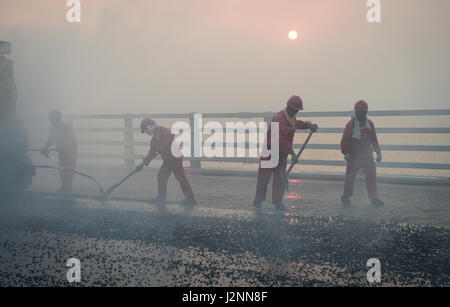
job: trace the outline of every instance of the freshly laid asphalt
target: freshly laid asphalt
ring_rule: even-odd
[[[405,185],[378,183],[379,197],[387,204],[381,208],[370,207],[364,182],[360,180],[356,184],[351,207],[343,208],[340,203],[343,187],[343,181],[294,180],[290,185],[290,193],[286,194],[284,201],[290,212],[319,216],[342,216],[370,221],[382,221],[386,219],[400,223],[427,225],[450,228],[450,208],[449,204],[450,194],[449,186]],[[249,210],[251,206],[256,188],[256,170],[254,176],[242,176],[238,173],[234,176],[208,176],[196,173],[187,168],[188,177],[200,207],[220,209]],[[116,198],[147,200],[156,196],[157,192],[157,164],[153,168],[147,168],[133,176],[113,192],[110,197]],[[100,167],[79,165],[78,170],[92,176],[103,185],[105,190],[125,177],[132,170],[122,167]],[[60,185],[58,172],[53,170],[39,169],[30,190],[37,192],[54,192]],[[79,176],[75,176],[74,187],[74,193],[84,195],[99,196],[98,187],[89,180]],[[168,199],[173,202],[183,199],[180,187],[172,175],[168,185]],[[270,184],[267,200],[263,205],[263,211],[268,212],[273,212],[271,201]]]
[[[6,202],[0,208],[0,286],[72,286],[66,279],[67,270],[66,263],[69,258],[78,258],[81,265],[81,286],[343,286],[450,286],[450,228],[408,224],[385,218],[374,220],[351,216],[322,216],[292,212],[280,215],[268,209],[259,213],[249,209],[224,209],[208,207],[201,204],[194,208],[183,208],[177,205],[167,205],[167,212],[162,212],[155,207],[142,202],[109,201],[103,204],[95,200],[83,199],[68,200],[37,193],[28,193],[19,200]],[[367,281],[367,260],[376,257],[381,263],[381,284],[372,284]]]

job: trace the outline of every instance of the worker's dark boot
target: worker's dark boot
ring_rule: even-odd
[[[151,199],[147,202],[150,204],[163,205],[165,205],[165,201],[162,200],[158,197],[156,197]]]
[[[191,198],[187,198],[183,200],[179,203],[182,205],[185,206],[195,206],[197,203],[195,199]]]
[[[64,186],[60,188],[55,191],[59,194],[67,195],[71,195],[72,194],[72,190],[71,187],[64,187]]]
[[[346,206],[350,206],[351,205],[351,201],[349,197],[343,195],[342,197],[341,195],[341,201],[342,205]]]
[[[373,198],[372,200],[371,198],[371,204],[376,207],[380,207],[384,206],[384,202],[381,200],[377,198]]]
[[[161,214],[165,214],[167,213],[166,202],[158,197],[156,197],[149,200],[148,203],[151,204],[157,205],[158,212]]]
[[[276,210],[280,212],[284,212],[288,210],[287,209],[281,202],[280,204],[276,204],[275,207]]]
[[[166,206],[164,202],[161,203],[157,205],[157,209],[159,214],[167,214],[167,210]]]
[[[256,200],[256,198],[253,202],[253,204],[254,208],[259,210],[260,209],[262,208],[262,201],[260,200]]]

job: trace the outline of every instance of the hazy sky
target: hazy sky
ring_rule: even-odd
[[[82,20],[79,24],[67,22],[65,0],[0,0],[0,40],[11,41],[21,111],[44,113],[53,108],[72,113],[138,113],[274,111],[280,109],[291,94],[298,94],[304,98],[306,110],[349,110],[357,99],[367,99],[372,109],[399,109],[448,108],[450,100],[450,20],[450,0],[382,0],[382,23],[371,24],[366,21],[366,0],[129,0],[82,0]],[[286,35],[293,29],[299,31],[299,39],[291,42]]]

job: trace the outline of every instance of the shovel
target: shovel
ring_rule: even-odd
[[[297,160],[297,162],[291,164],[289,168],[282,179],[283,184],[286,191],[289,192],[289,185],[288,176],[292,170],[296,163],[298,163],[298,161],[301,155],[306,147],[314,132],[312,130],[307,137],[303,145],[300,150],[296,156]]]

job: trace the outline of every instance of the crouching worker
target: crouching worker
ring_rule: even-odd
[[[195,205],[196,201],[190,184],[185,174],[183,166],[183,157],[175,157],[172,153],[171,147],[174,140],[174,136],[169,129],[159,126],[151,119],[145,119],[141,121],[141,132],[153,136],[150,144],[151,148],[147,156],[144,158],[142,163],[135,168],[138,171],[142,170],[144,166],[148,166],[150,162],[160,154],[163,161],[163,163],[157,175],[158,189],[158,197],[150,200],[151,203],[155,203],[159,205],[165,205],[167,197],[167,184],[171,173],[173,172],[175,177],[179,183],[185,198],[181,203],[184,205]]]
[[[289,154],[294,164],[297,159],[292,147],[294,135],[297,129],[310,129],[315,132],[318,128],[318,125],[296,119],[296,114],[303,109],[303,102],[299,96],[293,96],[287,101],[287,106],[273,117],[271,122],[279,122],[279,160],[277,166],[273,168],[265,168],[261,167],[261,161],[258,172],[256,194],[253,205],[256,209],[260,209],[262,202],[266,197],[268,184],[273,174],[272,191],[272,204],[274,204],[276,210],[283,211],[287,210],[282,202],[285,189],[284,184],[282,180],[286,171],[287,161]],[[271,149],[271,129],[269,125],[266,138],[267,142],[267,148]],[[270,158],[261,157],[261,160],[269,160]]]
[[[368,106],[366,102],[361,100],[356,103],[354,109],[355,113],[355,117],[350,120],[347,124],[344,131],[341,142],[341,151],[347,163],[344,193],[341,198],[342,204],[347,205],[351,204],[350,198],[353,194],[355,180],[359,170],[363,169],[366,179],[366,184],[369,198],[373,206],[383,206],[384,204],[377,196],[376,169],[376,165],[374,161],[373,152],[375,151],[377,155],[376,161],[380,163],[382,159],[381,150],[378,141],[374,123],[367,118]]]
[[[55,110],[50,113],[49,118],[51,126],[50,129],[50,136],[44,148],[41,153],[47,157],[49,154],[49,149],[54,143],[57,147],[59,162],[59,167],[70,170],[75,170],[77,162],[77,141],[72,126],[62,121],[61,113],[57,110]],[[68,194],[72,194],[72,186],[74,175],[72,172],[62,170],[60,171],[61,187],[57,192]]]

